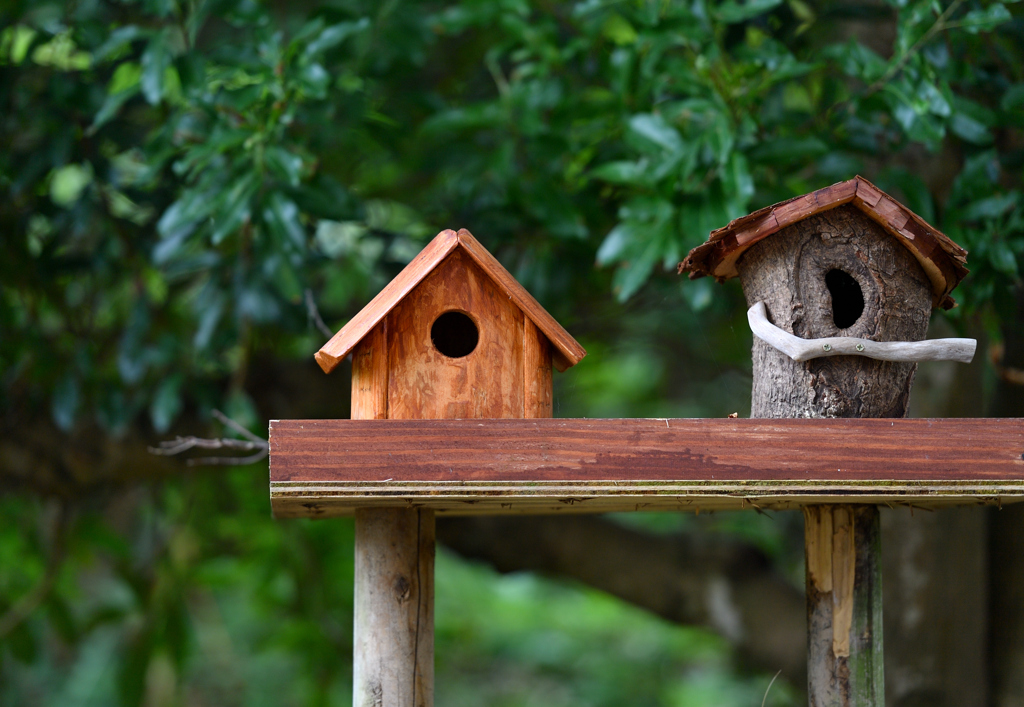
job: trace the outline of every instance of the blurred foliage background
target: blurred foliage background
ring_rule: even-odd
[[[352,531],[349,521],[275,523],[269,516],[266,464],[192,469],[146,454],[146,445],[175,434],[232,435],[211,417],[216,408],[263,436],[268,418],[348,416],[346,375],[317,378],[311,355],[442,228],[468,227],[590,352],[585,362],[556,379],[556,416],[720,416],[749,413],[750,343],[739,286],[678,279],[674,265],[712,229],[756,208],[862,173],[968,249],[971,274],[954,294],[961,307],[936,317],[936,329],[994,341],[994,366],[983,353],[967,378],[941,367],[922,370],[915,405],[930,414],[982,414],[998,402],[1013,356],[1021,357],[1020,269],[1024,248],[1024,22],[1019,5],[981,0],[700,0],[381,2],[354,0],[84,0],[65,2],[4,0],[0,9],[0,703],[14,705],[326,705],[350,702]],[[442,551],[438,563],[438,705],[757,705],[773,675],[737,663],[727,640],[702,629],[673,626],[583,585],[495,572]],[[706,519],[654,516],[620,519],[655,533],[739,533],[800,584],[800,519],[749,515]],[[776,683],[767,704],[796,704],[801,687]]]

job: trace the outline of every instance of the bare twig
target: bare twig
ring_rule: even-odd
[[[304,294],[308,317],[310,320],[323,335],[329,338],[334,334],[323,320],[319,312],[314,299],[313,294],[311,289],[307,288]]]
[[[761,707],[765,707],[767,696],[772,686],[783,670],[780,669],[775,675],[770,682],[766,690],[765,694],[763,698]]]
[[[217,409],[213,409],[211,414],[219,421],[226,426],[254,442],[259,443],[265,446],[268,441],[254,434],[246,428]]]
[[[214,417],[227,427],[249,439],[243,440],[228,438],[201,438],[193,436],[181,437],[160,442],[157,447],[149,447],[148,451],[154,455],[167,456],[177,455],[193,449],[221,449],[245,451],[258,450],[254,454],[243,456],[202,457],[190,459],[185,463],[189,466],[216,465],[244,465],[259,461],[269,455],[269,442],[253,433],[218,410],[213,410]]]
[[[1,641],[31,615],[46,599],[52,590],[61,569],[65,555],[66,528],[68,521],[68,509],[62,501],[53,522],[53,544],[43,576],[31,590],[11,605],[7,612],[0,616],[0,639]]]

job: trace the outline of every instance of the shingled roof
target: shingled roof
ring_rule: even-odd
[[[951,309],[956,302],[948,295],[969,272],[965,266],[967,252],[942,233],[861,176],[852,179],[763,208],[748,215],[734,220],[724,227],[713,231],[705,243],[693,249],[678,267],[679,273],[688,272],[691,279],[710,275],[721,281],[738,276],[736,265],[743,253],[754,244],[786,227],[810,216],[850,202],[880,225],[907,248],[922,266],[932,285],[934,306]]]
[[[442,231],[365,307],[328,341],[314,356],[325,373],[330,373],[375,326],[457,248],[462,248],[469,256],[542,332],[552,344],[553,363],[559,371],[563,371],[579,362],[587,353],[573,338],[466,229]]]

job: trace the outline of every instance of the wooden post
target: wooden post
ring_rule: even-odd
[[[355,517],[353,707],[431,707],[433,700],[433,634],[435,523],[433,511],[414,508],[370,508],[357,510]],[[352,379],[352,419],[387,419],[388,390],[387,321],[366,336],[353,352]]]
[[[355,516],[356,543],[355,566],[354,661],[353,665],[354,707],[406,706],[411,707],[429,707],[433,701],[433,670],[434,658],[433,633],[435,527],[434,512],[426,509],[387,508],[357,510]]]
[[[871,707],[884,704],[879,526],[879,514],[876,505],[809,505],[804,509],[805,525],[806,579],[808,626],[808,704],[812,707]]]

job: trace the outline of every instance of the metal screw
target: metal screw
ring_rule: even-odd
[[[865,347],[864,346],[863,344],[857,344],[856,346],[856,350],[859,352],[863,352]]]
[[[823,345],[823,349],[826,353],[832,350],[832,346],[831,345],[827,343]]]

